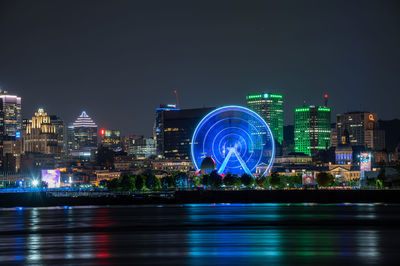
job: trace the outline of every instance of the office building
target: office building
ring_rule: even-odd
[[[312,155],[316,154],[320,150],[324,150],[330,148],[331,121],[330,117],[331,113],[331,109],[327,107],[311,106],[307,107],[295,108],[294,120],[295,122],[294,138],[295,144],[295,152],[303,153],[305,154]]]
[[[164,125],[165,115],[167,112],[174,111],[179,111],[180,109],[174,104],[166,104],[168,105],[162,104],[164,105],[160,105],[160,107],[156,109],[156,116],[154,125],[153,130],[153,137],[155,142],[156,154],[160,156],[164,155],[163,154],[164,132]]]
[[[79,151],[83,152],[85,156],[90,156],[92,150],[97,149],[97,126],[91,118],[87,114],[84,110],[73,124],[68,127],[68,144],[70,152],[75,151]],[[73,153],[76,154],[76,152]]]
[[[129,146],[129,150],[128,153],[129,155],[133,155],[138,159],[144,159],[156,154],[156,151],[154,138],[146,138],[142,136],[139,138],[133,139]]]
[[[55,126],[55,130],[57,137],[58,146],[60,147],[61,153],[61,154],[65,154],[66,152],[66,137],[65,124],[63,120],[59,117],[55,115],[50,115],[50,118],[51,124]]]
[[[115,151],[120,151],[122,150],[122,146],[120,132],[119,130],[101,129],[100,132],[100,144],[104,147],[106,147]]]
[[[20,137],[20,133],[22,128],[21,105],[21,98],[15,95],[11,95],[6,91],[0,90],[0,97],[2,109],[3,129],[3,139],[14,139]]]
[[[23,133],[23,143],[25,152],[31,152],[47,154],[55,154],[60,155],[62,151],[62,143],[59,143],[59,137],[56,128],[56,124],[52,123],[50,116],[40,107],[28,124],[25,126]]]
[[[157,109],[156,121],[154,129],[154,136],[157,154],[164,158],[182,160],[188,160],[191,158],[190,151],[190,144],[195,128],[203,117],[214,109],[213,108],[182,109],[161,107]]]
[[[276,141],[282,144],[283,139],[283,95],[279,94],[265,93],[259,94],[247,95],[247,106],[252,110],[259,114],[268,124]]]
[[[378,117],[376,113],[366,112],[363,111],[359,112],[350,112],[342,114],[337,115],[336,120],[336,126],[337,138],[339,141],[343,137],[346,129],[349,135],[349,143],[353,146],[363,146],[366,148],[374,150],[383,150],[385,147],[385,135],[384,130],[379,128]]]

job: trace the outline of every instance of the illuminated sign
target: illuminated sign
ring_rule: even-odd
[[[308,173],[303,173],[302,176],[302,185],[305,186],[314,186],[316,184],[315,181],[314,175],[312,173],[306,172]]]
[[[360,153],[360,168],[361,178],[363,181],[364,177],[365,171],[371,171],[371,153],[363,152],[365,153]]]
[[[374,121],[374,117],[373,114],[369,114],[369,120]]]
[[[48,186],[48,188],[56,188],[60,187],[60,170],[58,169],[54,169],[50,170],[42,170],[42,181],[46,182]]]
[[[17,131],[16,134],[16,138],[20,138],[21,136],[21,132]]]

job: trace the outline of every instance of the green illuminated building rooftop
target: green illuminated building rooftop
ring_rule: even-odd
[[[280,94],[263,93],[259,94],[247,95],[247,103],[248,107],[260,115],[268,124],[270,128],[275,139],[281,144],[283,140],[283,95]]]
[[[330,108],[326,107],[321,107],[312,106],[306,107],[296,108],[294,114],[295,127],[294,132],[295,152],[311,155],[315,154],[319,150],[324,150],[330,147],[330,137],[331,125],[330,127],[331,119],[331,112]]]

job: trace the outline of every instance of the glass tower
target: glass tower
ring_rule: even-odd
[[[21,107],[21,97],[14,95],[9,95],[7,91],[0,90],[0,99],[2,103],[3,129],[4,139],[13,139],[18,138],[21,133],[22,126]]]
[[[68,141],[71,141],[71,145],[73,150],[93,149],[97,148],[97,125],[93,121],[87,114],[84,110],[73,124],[68,128],[69,134],[72,134]]]
[[[271,130],[275,140],[282,144],[283,138],[283,95],[279,94],[263,93],[261,94],[247,95],[247,106],[252,110],[259,114],[268,124]]]
[[[330,127],[331,119],[331,109],[327,107],[310,106],[308,107],[296,108],[294,116],[295,126],[294,132],[295,152],[307,154],[311,156],[320,150],[324,150],[330,147],[330,139],[331,125]]]

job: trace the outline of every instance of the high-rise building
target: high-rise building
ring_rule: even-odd
[[[378,117],[376,113],[360,111],[361,112],[350,112],[342,114],[337,115],[336,120],[336,125],[337,137],[339,141],[343,136],[345,131],[347,130],[349,134],[349,141],[352,146],[363,146],[370,149],[377,150],[383,150],[385,147],[385,137],[384,130],[379,128]]]
[[[121,141],[120,131],[118,130],[101,129],[100,132],[100,142],[103,147],[106,147],[115,151],[120,151],[122,150],[122,146]]]
[[[85,150],[89,152],[89,151],[97,148],[97,125],[93,121],[87,114],[84,110],[73,124],[68,127],[68,145],[70,152],[74,150],[77,151],[81,150],[81,151]]]
[[[181,109],[172,108],[165,110],[158,108],[157,113],[154,133],[157,155],[167,158],[181,160],[189,160],[191,156],[190,153],[190,145],[193,134],[196,127],[200,121],[207,113],[211,112],[215,108]]]
[[[3,139],[14,139],[19,136],[22,128],[21,107],[21,98],[15,95],[11,95],[6,91],[0,90],[0,99],[2,103],[3,129],[4,133],[3,134]]]
[[[295,144],[295,152],[304,153],[304,154],[313,155],[320,150],[324,150],[330,148],[331,118],[331,109],[327,107],[311,106],[307,107],[295,108],[294,118],[295,124],[294,138]]]
[[[160,107],[156,109],[156,116],[154,125],[153,130],[153,137],[155,142],[156,154],[160,156],[164,155],[163,154],[164,133],[164,118],[166,113],[170,111],[179,111],[179,110],[175,104],[166,104],[168,105],[162,104],[164,105],[160,105]]]
[[[65,154],[66,152],[66,138],[65,125],[63,120],[59,117],[55,115],[50,115],[50,118],[51,124],[55,126],[55,130],[57,135],[58,147],[59,145],[62,154]]]
[[[283,139],[283,95],[279,94],[266,93],[247,95],[247,103],[248,107],[260,115],[268,124],[271,130],[275,140],[282,144]]]
[[[62,143],[59,143],[59,137],[56,128],[56,124],[52,123],[50,116],[40,107],[38,110],[26,126],[23,133],[23,143],[25,152],[34,152],[48,154],[61,154],[62,150]]]

